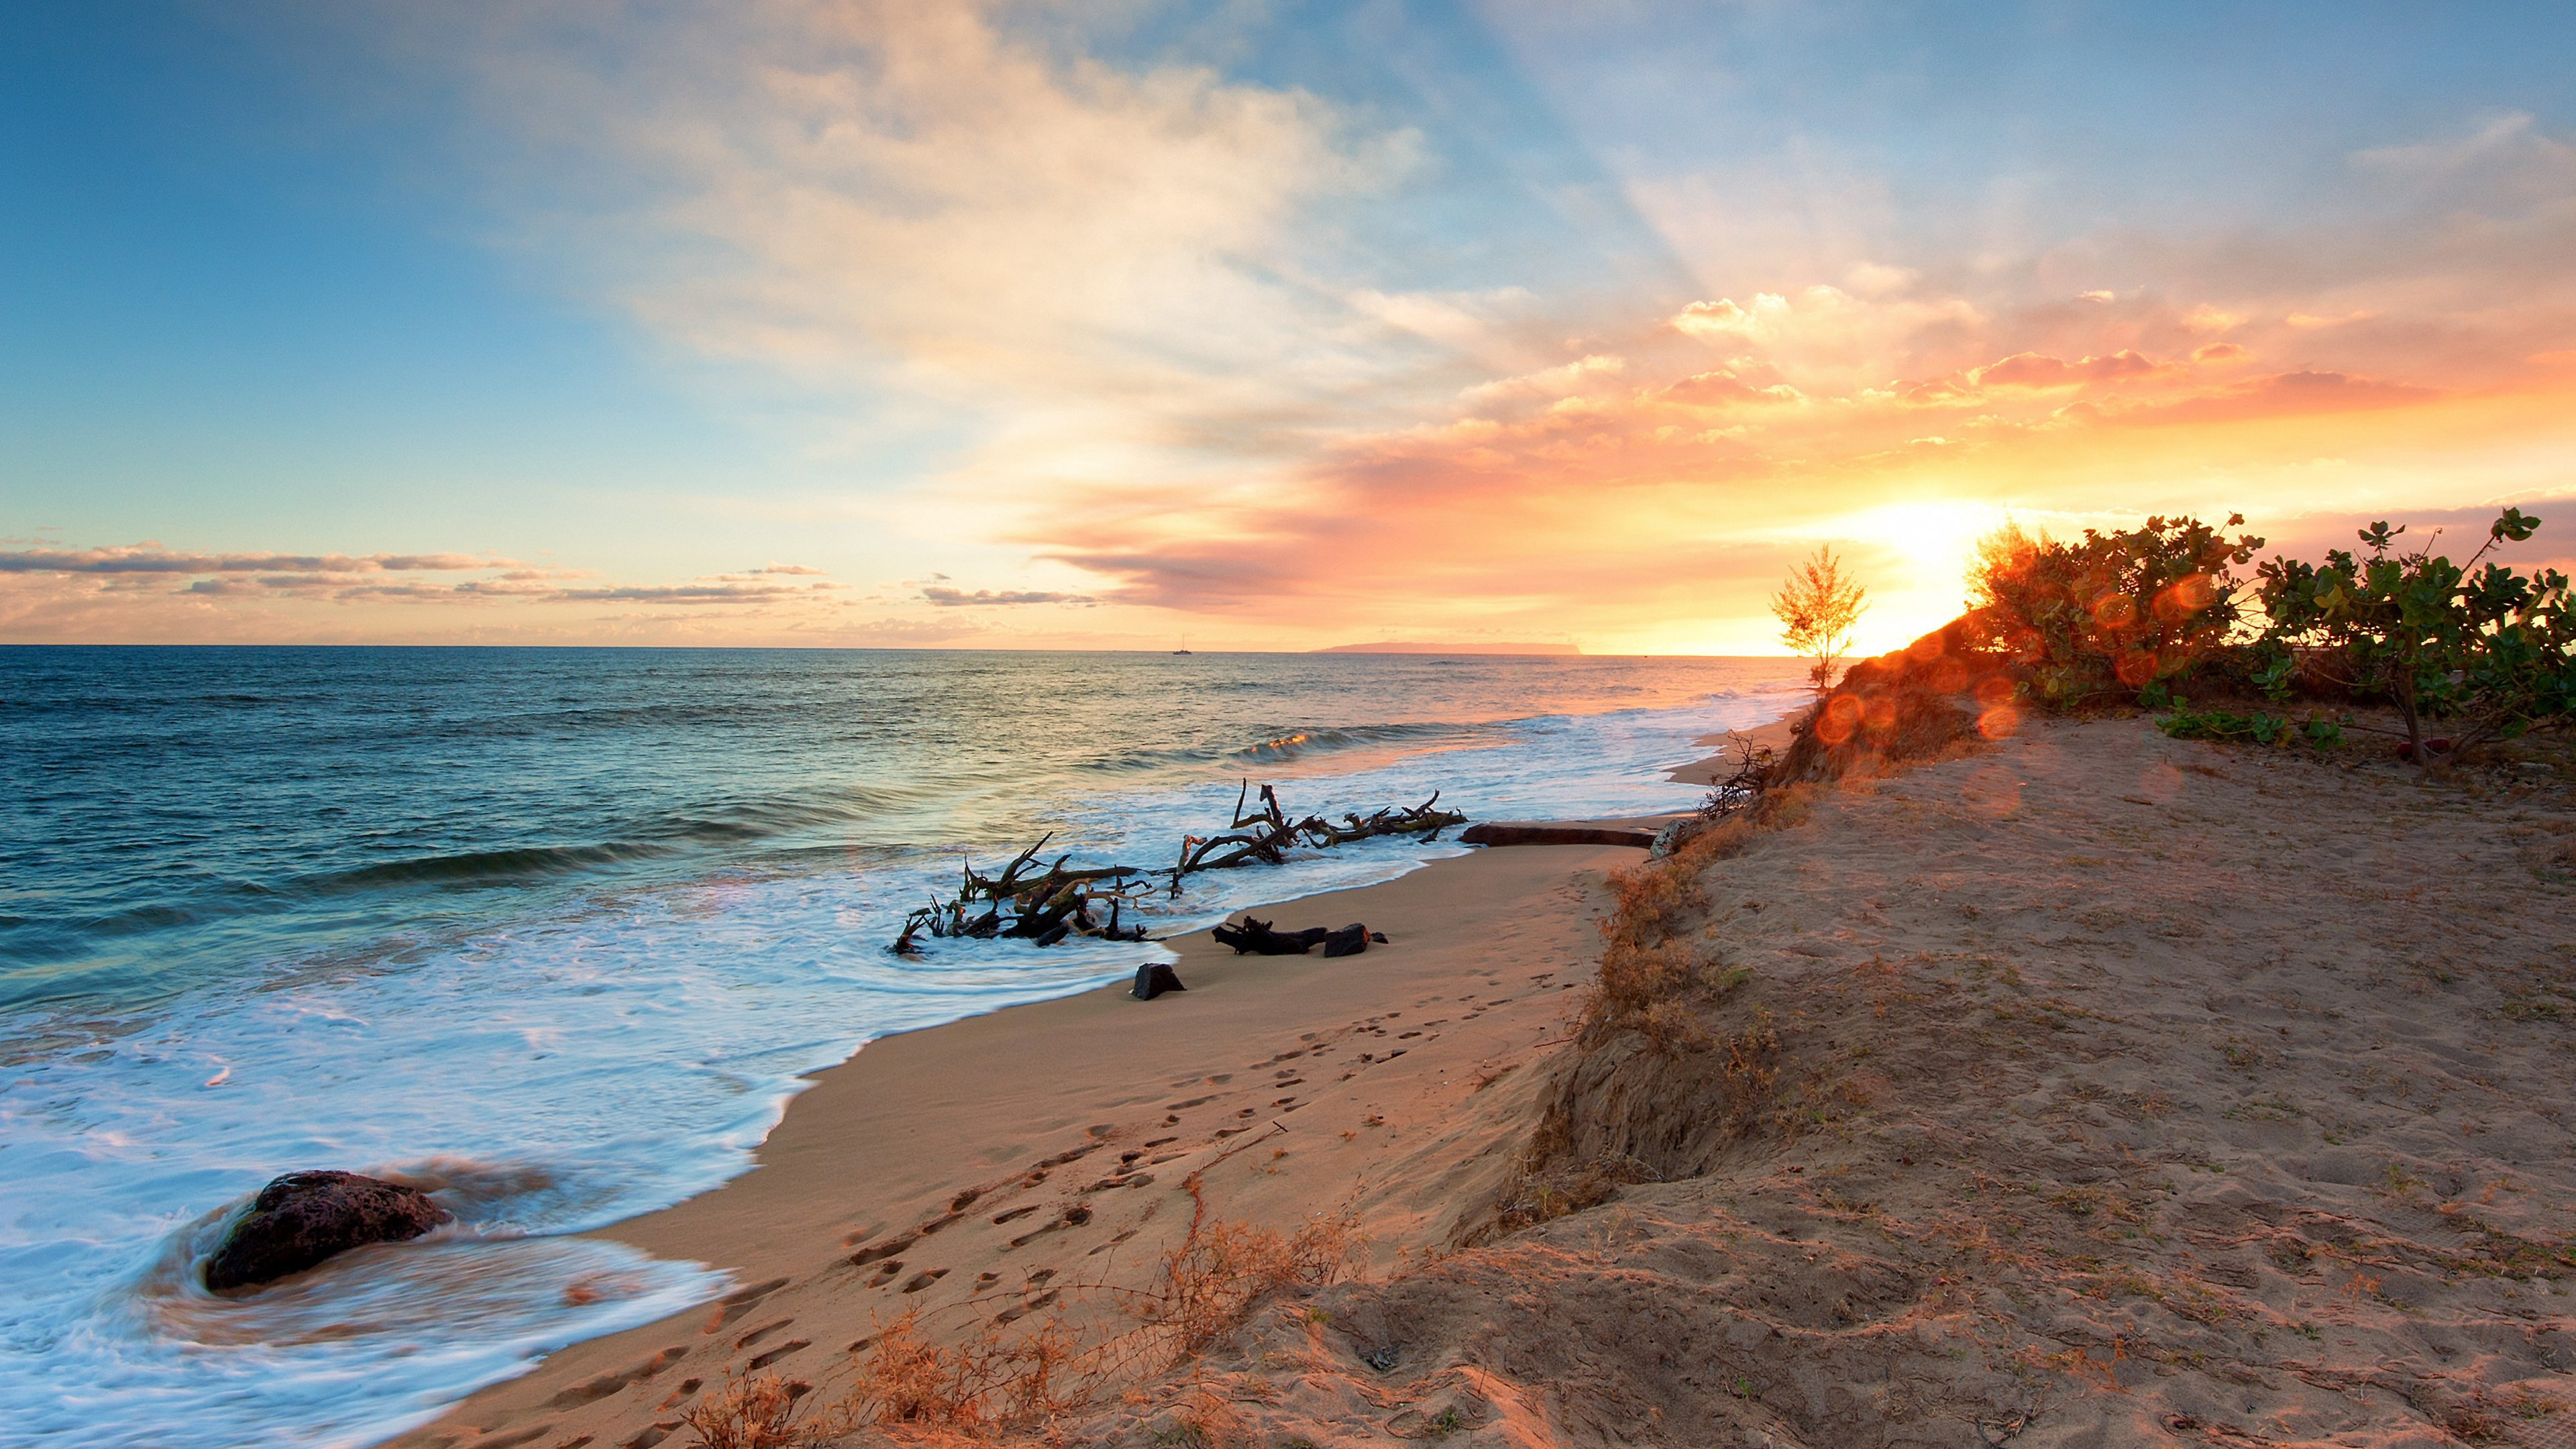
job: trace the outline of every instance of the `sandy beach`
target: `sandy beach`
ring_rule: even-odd
[[[1657,942],[1693,974],[1668,1041],[1632,1030],[1574,1041],[1609,870],[1641,861],[1635,850],[1516,847],[1438,863],[1399,882],[1282,907],[1283,925],[1369,923],[1393,943],[1349,960],[1233,958],[1199,937],[1181,943],[1187,994],[1142,1004],[1105,990],[875,1043],[799,1098],[748,1177],[613,1233],[654,1253],[718,1263],[745,1285],[722,1304],[563,1352],[400,1442],[412,1446],[693,1444],[680,1416],[733,1375],[789,1377],[825,1405],[852,1380],[858,1345],[910,1307],[951,1339],[1067,1311],[1099,1326],[1109,1285],[1142,1286],[1191,1221],[1193,1173],[1211,1214],[1282,1229],[1340,1213],[1367,1239],[1349,1282],[1279,1295],[1204,1354],[1140,1368],[1050,1432],[1067,1443],[1969,1445],[2576,1444],[2576,888],[2576,815],[2558,773],[2500,771],[2425,783],[2394,767],[2172,741],[2132,718],[2047,724],[1909,771],[1803,789],[1768,825],[1689,865]]]
[[[1641,858],[1633,848],[1522,847],[1439,861],[1395,882],[1288,903],[1274,914],[1282,927],[1362,921],[1391,939],[1354,958],[1236,956],[1201,932],[1173,940],[1186,992],[1139,1003],[1121,985],[875,1041],[795,1100],[747,1176],[671,1209],[620,1224],[607,1234],[661,1256],[709,1262],[732,1271],[746,1289],[715,1308],[560,1351],[528,1376],[480,1394],[400,1445],[628,1444],[671,1433],[694,1385],[773,1368],[829,1386],[851,1343],[903,1310],[921,1306],[934,1324],[960,1332],[1080,1278],[1146,1284],[1155,1260],[1190,1217],[1182,1180],[1199,1170],[1228,1215],[1289,1224],[1314,1211],[1355,1209],[1379,1275],[1481,1211],[1503,1179],[1534,1105],[1528,1067],[1565,1028],[1570,1001],[1594,946],[1602,873]]]

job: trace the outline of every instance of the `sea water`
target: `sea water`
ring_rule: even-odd
[[[1479,818],[1570,818],[1686,809],[1700,792],[1664,781],[1708,733],[1776,719],[1798,696],[1794,662],[1768,660],[704,650],[0,648],[0,1405],[0,1443],[121,1446],[362,1445],[394,1434],[560,1345],[655,1319],[723,1290],[721,1276],[576,1233],[675,1202],[741,1172],[805,1075],[886,1034],[1122,979],[1162,949],[1140,944],[931,941],[918,959],[886,951],[906,911],[954,883],[961,859],[990,868],[1044,834],[1077,864],[1168,865],[1185,834],[1223,829],[1243,784],[1275,783],[1292,816],[1439,800]],[[418,1243],[369,1249],[245,1299],[206,1294],[195,1272],[233,1212],[272,1175],[321,1166],[395,1175],[433,1189],[458,1220]],[[1461,846],[1401,838],[1300,854],[1287,865],[1197,875],[1146,918],[1157,934],[1203,926],[1244,905],[1391,878]]]

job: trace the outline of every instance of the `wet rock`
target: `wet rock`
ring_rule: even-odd
[[[1363,953],[1372,942],[1385,943],[1387,939],[1383,933],[1370,932],[1364,924],[1353,923],[1325,934],[1323,954],[1327,959]]]
[[[215,1292],[260,1285],[316,1265],[341,1252],[370,1243],[410,1240],[451,1219],[451,1215],[416,1189],[347,1172],[315,1171],[285,1174],[265,1186],[204,1267],[204,1284]]]
[[[1166,992],[1186,990],[1172,967],[1163,963],[1148,963],[1138,968],[1131,994],[1138,1000],[1151,1000]]]

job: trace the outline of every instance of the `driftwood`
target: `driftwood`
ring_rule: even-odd
[[[1655,837],[1654,831],[1625,827],[1597,827],[1510,823],[1483,823],[1469,828],[1460,835],[1460,843],[1492,847],[1528,845],[1592,845],[1649,848]]]
[[[891,949],[900,954],[916,954],[922,932],[938,938],[1026,938],[1047,946],[1076,933],[1108,940],[1141,941],[1147,938],[1144,925],[1121,926],[1120,914],[1146,892],[1146,874],[1126,866],[1068,870],[1062,855],[1042,872],[1034,872],[1037,854],[1052,837],[1052,832],[1014,858],[997,876],[981,876],[970,864],[962,866],[963,883],[955,897],[914,910]],[[1093,907],[1106,905],[1106,919],[1095,917]]]
[[[1386,935],[1369,931],[1364,924],[1354,923],[1338,929],[1314,927],[1292,932],[1276,931],[1271,924],[1246,915],[1240,924],[1229,923],[1213,928],[1210,934],[1217,942],[1231,947],[1236,954],[1301,955],[1322,944],[1327,959],[1364,952],[1371,942],[1386,943]]]
[[[1183,877],[1199,871],[1236,867],[1250,863],[1281,864],[1286,850],[1302,843],[1315,848],[1328,848],[1376,837],[1404,834],[1435,838],[1441,830],[1466,822],[1463,812],[1437,810],[1438,791],[1421,805],[1409,808],[1385,807],[1365,818],[1346,812],[1339,827],[1315,815],[1291,823],[1270,785],[1260,787],[1258,808],[1247,815],[1245,807],[1249,794],[1248,780],[1240,793],[1228,833],[1208,837],[1186,836],[1172,875],[1172,894],[1179,895]]]
[[[890,950],[903,955],[919,954],[921,938],[1028,939],[1047,946],[1074,934],[1119,941],[1147,940],[1143,924],[1121,925],[1121,912],[1135,905],[1155,882],[1167,880],[1169,895],[1180,895],[1184,878],[1193,873],[1257,863],[1280,864],[1292,847],[1329,848],[1379,836],[1416,835],[1428,839],[1466,820],[1464,813],[1437,809],[1438,791],[1418,807],[1385,807],[1366,817],[1346,813],[1340,826],[1313,815],[1292,822],[1269,784],[1260,788],[1257,807],[1246,813],[1252,791],[1245,781],[1228,831],[1211,837],[1185,836],[1174,867],[1153,872],[1121,865],[1069,871],[1063,855],[1041,870],[1036,861],[1053,832],[1015,857],[996,875],[985,876],[966,863],[957,894],[913,910]]]
[[[1778,755],[1770,746],[1757,745],[1750,736],[1729,730],[1727,747],[1720,752],[1722,759],[1731,748],[1734,755],[1734,767],[1728,775],[1714,780],[1710,794],[1699,804],[1697,813],[1712,821],[1731,815],[1757,802],[1765,789],[1771,784]]]

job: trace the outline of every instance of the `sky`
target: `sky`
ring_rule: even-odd
[[[0,642],[301,642],[1294,649],[1388,640],[1574,645],[1592,653],[1777,653],[1766,597],[1796,560],[1831,545],[1871,590],[1862,649],[1890,648],[1956,614],[1974,541],[2007,520],[2058,535],[2179,513],[2227,517],[2310,559],[2380,517],[2474,548],[2505,503],[2545,519],[2520,563],[2576,558],[2576,8],[2559,5],[2080,3],[1028,3],[162,3],[0,6]]]

